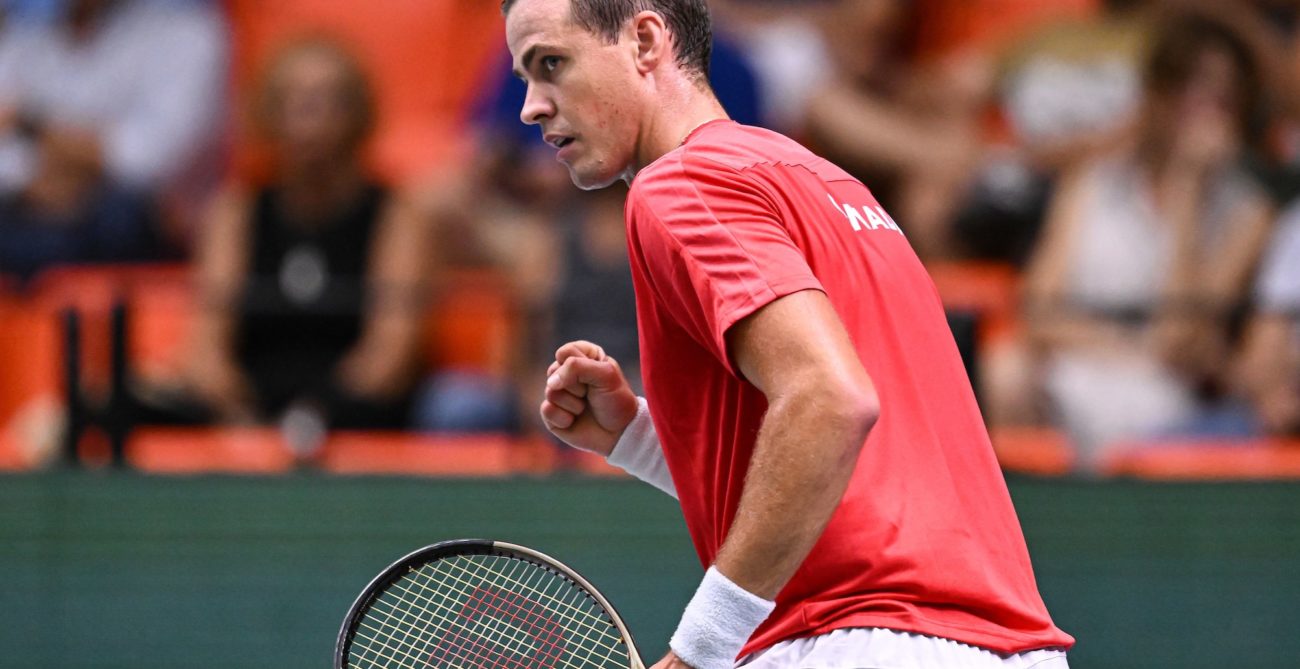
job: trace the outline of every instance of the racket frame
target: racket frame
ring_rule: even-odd
[[[512,543],[479,539],[460,539],[439,542],[414,551],[396,561],[371,580],[353,603],[344,619],[336,641],[334,669],[345,669],[352,637],[361,620],[362,614],[387,587],[410,572],[412,568],[440,559],[462,555],[497,555],[525,560],[560,573],[577,584],[601,606],[610,618],[626,644],[631,669],[645,669],[630,631],[612,604],[585,577],[561,562],[545,554],[527,547]]]

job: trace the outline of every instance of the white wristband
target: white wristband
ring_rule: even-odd
[[[677,498],[675,487],[665,461],[660,443],[645,399],[638,397],[638,410],[634,419],[626,428],[607,458],[607,462],[658,488],[673,497]]]
[[[670,641],[670,647],[678,657],[695,669],[732,669],[740,652],[754,632],[775,608],[775,603],[764,599],[745,590],[731,581],[714,567],[710,567],[695,594],[687,606],[680,623]]]

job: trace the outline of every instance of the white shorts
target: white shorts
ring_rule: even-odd
[[[1012,655],[1005,655],[947,639],[880,628],[850,628],[837,630],[818,636],[788,640],[746,657],[737,666],[746,669],[1062,669],[1068,669],[1065,650],[1058,648],[1040,649]]]

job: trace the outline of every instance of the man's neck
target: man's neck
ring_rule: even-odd
[[[680,146],[693,131],[711,121],[730,118],[711,90],[683,80],[682,85],[666,92],[662,105],[658,106],[647,122],[640,141],[636,164],[628,179],[629,183],[639,171]]]

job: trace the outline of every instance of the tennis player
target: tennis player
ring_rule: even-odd
[[[879,667],[1066,667],[1065,650],[1074,640],[1053,624],[1038,593],[1022,533],[934,287],[900,229],[861,182],[782,135],[730,121],[706,82],[712,40],[706,0],[505,0],[507,38],[517,74],[529,85],[521,119],[540,128],[579,188],[598,189],[621,179],[631,184],[626,208],[628,243],[637,300],[645,399],[634,396],[615,361],[593,343],[575,341],[560,348],[548,376],[541,414],[550,431],[573,446],[595,452],[677,497],[706,573],[657,668],[727,669],[733,666],[844,669]]]

